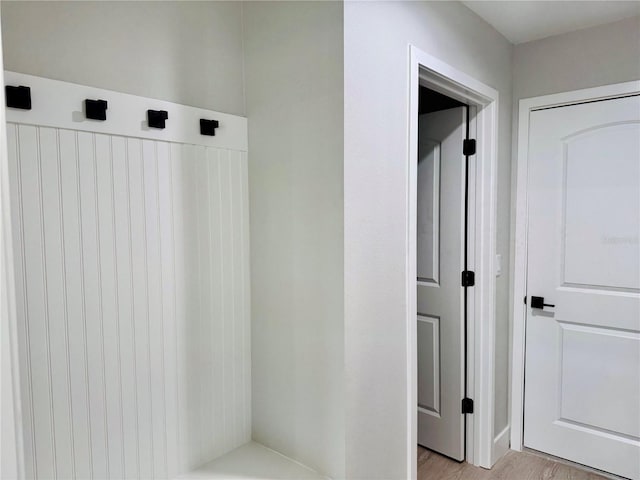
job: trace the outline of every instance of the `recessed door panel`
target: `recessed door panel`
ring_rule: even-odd
[[[417,226],[417,276],[420,281],[437,285],[439,281],[440,255],[439,244],[440,230],[440,159],[441,147],[440,142],[426,138],[421,144],[418,161],[417,194],[418,211]]]
[[[640,404],[636,401],[640,394],[640,377],[637,370],[640,363],[640,334],[631,332],[571,324],[560,323],[561,332],[560,395],[560,406],[559,419],[604,432],[615,432],[640,440]],[[598,361],[594,362],[589,359],[597,352]],[[615,372],[610,371],[612,365],[618,366]]]
[[[419,315],[418,319],[417,332],[418,344],[422,346],[418,353],[418,407],[423,411],[428,412],[439,417],[440,413],[440,342],[439,327],[440,319],[436,317]]]
[[[638,290],[640,286],[640,216],[638,210],[640,167],[640,123],[614,123],[582,132],[563,140],[564,167],[563,195],[564,199],[563,226],[564,235],[563,276],[564,283],[584,286]]]

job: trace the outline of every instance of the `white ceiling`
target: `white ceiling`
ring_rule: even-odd
[[[489,1],[480,0],[462,2],[486,21],[513,43],[518,44],[551,36],[611,22],[640,14],[640,0],[631,1]]]

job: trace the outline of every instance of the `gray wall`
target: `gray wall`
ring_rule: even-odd
[[[524,98],[640,79],[640,17],[632,17],[620,21],[514,46],[513,63],[513,95],[515,101]],[[516,110],[518,103],[513,103]]]
[[[343,12],[341,2],[257,2],[244,5],[247,113],[249,121],[249,159],[251,239],[253,438],[333,478],[344,478],[344,439],[343,210]]]
[[[345,2],[345,285],[345,332],[347,479],[398,479],[407,477],[407,420],[406,329],[404,323],[406,311],[406,248],[405,229],[407,186],[408,45],[412,44],[458,69],[497,89],[500,95],[498,181],[498,251],[506,261],[509,257],[510,149],[511,137],[511,44],[488,24],[459,2]],[[499,367],[496,379],[498,429],[506,424],[508,344],[508,274],[498,278],[496,360]]]
[[[239,2],[5,2],[1,6],[5,69],[50,78],[97,87],[240,115],[245,113],[243,85],[241,7]]]

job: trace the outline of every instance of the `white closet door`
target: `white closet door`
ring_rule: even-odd
[[[463,106],[452,109],[425,114],[419,117],[418,180],[417,296],[418,370],[418,443],[459,461],[464,460],[464,416],[461,409],[461,403],[464,396],[464,335],[463,288],[459,279],[464,267],[464,194],[465,160],[462,149],[466,122],[466,112]]]
[[[250,394],[247,158],[245,152],[91,132],[9,123],[8,132],[18,303],[19,345],[27,478],[173,478],[250,440]]]
[[[628,478],[640,479],[640,217],[640,97],[635,96],[532,112],[530,125],[528,254],[525,411],[524,426],[524,445]],[[532,304],[532,296],[543,297],[547,306]]]

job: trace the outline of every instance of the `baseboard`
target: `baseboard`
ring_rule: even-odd
[[[506,454],[509,449],[510,439],[510,426],[507,426],[494,438],[491,462],[492,466],[504,455]]]

